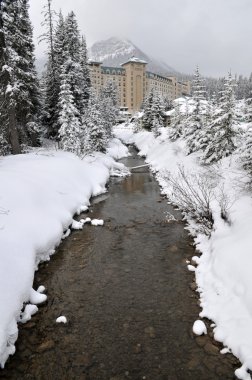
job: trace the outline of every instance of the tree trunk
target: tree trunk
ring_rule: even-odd
[[[21,152],[20,144],[19,142],[17,126],[16,113],[15,108],[12,106],[10,106],[8,110],[8,115],[9,135],[9,139],[13,154],[20,154]]]

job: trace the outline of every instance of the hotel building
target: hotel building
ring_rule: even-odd
[[[182,96],[190,95],[190,82],[179,82],[176,77],[168,77],[152,73],[146,70],[147,62],[146,62],[135,57],[132,57],[126,62],[122,64],[120,68],[102,66],[101,62],[90,61],[89,63],[91,80],[92,85],[95,91],[99,93],[102,87],[109,81],[113,82],[119,90],[120,102],[121,107],[126,107],[132,113],[139,111],[146,94],[153,88],[159,93],[170,100],[173,100]]]

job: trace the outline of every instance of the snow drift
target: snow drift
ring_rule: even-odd
[[[113,158],[107,155],[97,153],[82,160],[70,153],[41,150],[34,153],[5,157],[0,159],[0,290],[0,366],[3,367],[9,355],[15,352],[15,342],[18,335],[17,322],[28,320],[37,309],[34,305],[45,301],[46,296],[32,289],[34,274],[39,262],[48,260],[64,237],[69,234],[64,234],[73,223],[73,215],[87,209],[90,197],[106,192],[105,186],[111,172],[119,172],[125,169],[124,165],[115,162]],[[116,157],[125,154],[125,147],[117,140],[113,140],[110,146],[110,151],[116,151]],[[24,304],[27,303],[24,311],[20,314]]]

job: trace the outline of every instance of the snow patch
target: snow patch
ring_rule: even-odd
[[[206,326],[204,322],[200,320],[196,320],[193,325],[193,330],[194,334],[199,335],[207,334],[207,330]]]
[[[32,288],[31,287],[29,299],[32,304],[39,304],[45,302],[47,300],[47,296],[46,295],[41,293],[41,292],[36,291]]]
[[[27,304],[25,307],[24,311],[21,313],[20,317],[19,322],[25,323],[31,319],[32,315],[33,315],[38,312],[38,307],[35,305],[31,304]]]
[[[100,219],[94,219],[91,221],[91,225],[96,226],[103,226],[104,225],[104,221]]]
[[[37,290],[38,293],[44,293],[46,289],[45,286],[41,285],[40,285]]]
[[[187,265],[188,270],[194,272],[195,272],[196,268],[193,266],[189,264],[190,265]]]
[[[65,316],[61,316],[56,319],[56,323],[62,323],[66,324],[67,322],[67,318]]]

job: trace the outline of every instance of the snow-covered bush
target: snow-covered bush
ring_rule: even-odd
[[[186,172],[183,166],[179,166],[179,171],[177,176],[170,176],[168,172],[164,177],[167,182],[172,186],[172,195],[170,200],[185,214],[187,218],[195,220],[198,224],[198,229],[210,236],[214,221],[210,205],[210,203],[214,196],[213,186],[209,178],[206,177],[199,174],[190,174]]]

